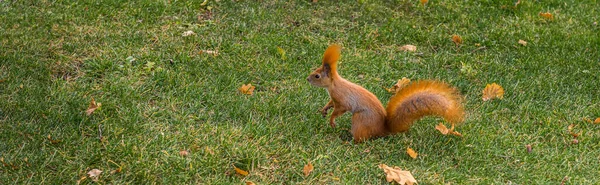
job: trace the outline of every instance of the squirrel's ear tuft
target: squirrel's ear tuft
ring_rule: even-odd
[[[322,68],[322,72],[329,75],[331,71],[331,66],[328,64],[323,64]]]
[[[332,65],[332,64],[337,62],[340,58],[341,50],[341,46],[340,46],[336,44],[331,44],[326,50],[323,57],[323,64],[327,64],[325,63]]]

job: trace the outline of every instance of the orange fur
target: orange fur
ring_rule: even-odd
[[[463,111],[460,99],[461,97],[456,90],[443,82],[429,81],[422,81],[414,83],[404,88],[393,97],[389,103],[386,111],[377,97],[366,89],[343,78],[337,72],[337,61],[340,57],[340,45],[331,45],[325,52],[322,66],[309,75],[307,79],[312,85],[325,88],[328,90],[331,100],[320,110],[324,117],[332,106],[334,110],[329,120],[330,126],[335,127],[335,118],[349,111],[353,113],[352,120],[352,127],[351,131],[355,141],[360,142],[373,137],[378,137],[408,130],[412,123],[424,116],[431,115],[438,115],[453,123],[461,122],[463,118]]]

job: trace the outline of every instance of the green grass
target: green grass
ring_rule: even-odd
[[[566,184],[600,184],[600,126],[582,120],[600,118],[600,46],[599,7],[597,1],[524,1],[515,8],[512,1],[432,1],[424,7],[417,1],[292,1],[208,1],[207,5],[189,1],[4,1],[0,2],[0,151],[0,184],[73,184],[93,168],[104,170],[99,179],[100,184],[148,183],[169,184],[241,184],[247,180],[262,184],[385,184],[384,173],[376,166],[382,163],[407,169],[423,184],[560,184],[566,175]],[[391,95],[384,90],[400,78],[444,80],[459,88],[466,98],[467,120],[458,130],[464,138],[443,136],[433,128],[441,119],[429,118],[419,121],[409,132],[357,144],[349,142],[350,113],[337,120],[338,128],[331,129],[326,120],[316,113],[328,100],[326,92],[307,83],[306,76],[319,65],[322,53],[329,43],[340,43],[344,46],[340,69],[342,76],[373,91],[385,105]],[[496,82],[506,89],[505,99],[484,102],[480,99],[484,85]],[[253,96],[243,95],[236,89],[247,82],[257,86]],[[87,117],[85,111],[92,97],[103,106]],[[573,138],[566,129],[571,123],[579,133],[578,144],[571,144]],[[408,53],[398,50],[404,44],[417,45],[417,53]],[[307,178],[302,173],[302,169],[310,161],[316,168]],[[246,178],[234,174],[233,165],[251,172]],[[457,47],[451,40],[453,33],[462,36],[463,44]],[[405,152],[409,146],[421,155],[412,160]],[[552,12],[555,20],[546,20],[539,16],[540,12]],[[201,50],[218,50],[219,56],[206,55]],[[183,37],[182,32],[193,30],[197,35]],[[277,51],[277,46],[286,51],[285,61]],[[183,149],[191,153],[184,158],[178,154]],[[517,44],[518,39],[528,41],[527,47]],[[525,148],[528,143],[533,149],[530,154]],[[110,173],[121,166],[121,172]],[[80,182],[92,183],[89,178]]]

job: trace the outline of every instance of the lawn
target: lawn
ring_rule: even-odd
[[[600,8],[595,0],[574,0],[522,1],[515,6],[515,1],[482,0],[474,1],[432,0],[423,6],[418,0],[373,1],[369,0],[349,1],[205,1],[36,1],[0,0],[0,184],[141,184],[243,184],[247,181],[263,184],[386,184],[384,172],[376,166],[384,164],[410,170],[420,184],[600,184],[600,124],[591,123],[600,115]],[[442,80],[458,88],[465,98],[466,121],[457,129],[464,137],[442,135],[433,127],[443,120],[432,116],[418,121],[409,132],[356,144],[351,141],[349,112],[337,120],[338,128],[333,128],[316,112],[330,99],[324,89],[310,86],[306,79],[307,75],[320,65],[323,52],[333,42],[343,46],[339,71],[341,75],[373,92],[385,105],[392,94],[386,91],[400,78]],[[490,83],[498,83],[506,92],[503,99],[481,101],[482,89]],[[241,94],[237,89],[248,82],[256,87],[252,95]],[[92,98],[102,105],[89,116],[85,113]],[[96,182],[86,174],[93,169],[103,170]],[[399,50],[405,44],[415,45],[418,51],[408,52]],[[302,168],[310,162],[315,170],[306,177]],[[405,151],[409,146],[420,155],[415,159],[409,157]],[[236,173],[233,167],[250,172],[246,177]],[[452,35],[461,36],[462,44],[452,42]],[[539,13],[550,13],[552,18],[543,17]]]

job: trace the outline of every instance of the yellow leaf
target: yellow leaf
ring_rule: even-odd
[[[420,0],[421,5],[426,5],[424,4],[428,3],[428,0]]]
[[[543,13],[541,12],[540,11],[539,16],[540,16],[546,19],[553,20],[554,18],[552,14],[548,12]]]
[[[61,140],[56,140],[52,139],[51,135],[49,134],[47,137],[49,141],[53,144],[56,144],[61,142]]]
[[[527,42],[523,40],[519,40],[518,43],[524,46],[526,46],[528,43]]]
[[[314,168],[312,164],[309,162],[308,164],[304,166],[303,171],[303,172],[305,176],[305,177],[309,176],[311,172],[312,172]]]
[[[593,123],[596,124],[600,124],[600,117],[599,117],[595,119]]]
[[[255,183],[250,181],[246,181],[246,185],[257,185]]]
[[[487,101],[496,98],[501,99],[503,98],[504,90],[501,86],[495,83],[491,83],[493,84],[487,84],[484,90],[483,91],[483,95],[482,97],[483,101]]]
[[[404,171],[398,167],[390,167],[384,164],[380,164],[379,167],[383,170],[386,175],[386,179],[388,183],[394,181],[401,185],[412,185],[417,183],[416,179],[414,178],[410,172],[411,171]]]
[[[241,169],[234,166],[234,169],[236,173],[243,176],[247,176],[249,173],[250,172]]]
[[[401,47],[400,50],[402,51],[406,51],[415,52],[417,48],[415,47],[417,46],[411,45],[405,45]]]
[[[416,159],[418,155],[418,153],[409,147],[408,146],[406,153],[407,151],[407,153],[411,158]]]
[[[435,129],[439,131],[444,135],[447,135],[449,131],[447,127],[442,123],[439,123],[439,124],[435,126]]]
[[[452,41],[457,45],[463,44],[462,43],[462,38],[458,35],[453,35],[452,37]]]
[[[253,86],[250,84],[245,84],[247,85],[242,85],[242,87],[238,88],[239,91],[244,94],[251,95],[253,94],[253,90],[255,89],[255,86]]]
[[[277,51],[280,55],[282,60],[286,60],[286,54],[285,50],[280,47],[277,47]]]
[[[449,135],[447,134],[454,135],[460,137],[462,137],[462,134],[453,130],[455,129],[454,124],[449,130],[443,123],[439,123],[439,124],[435,126],[435,129],[439,131],[444,135]]]
[[[93,97],[89,105],[87,110],[86,111],[86,115],[90,116],[93,112],[101,106],[101,103],[96,103],[96,102]]]
[[[386,89],[388,92],[396,94],[394,93],[396,93],[403,88],[408,85],[409,85],[411,80],[405,77],[401,78],[403,79],[397,80],[399,81],[390,88],[388,89],[387,87]]]

